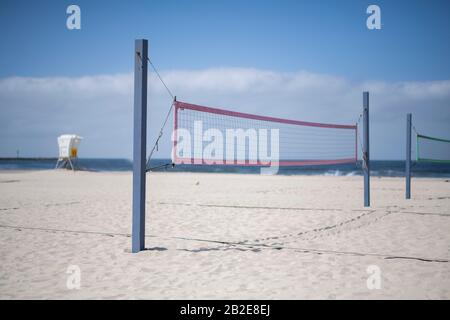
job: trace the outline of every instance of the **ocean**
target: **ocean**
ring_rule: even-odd
[[[176,172],[204,172],[225,173],[260,174],[260,168],[247,166],[195,165],[178,165],[174,167],[169,166],[165,167],[160,166],[170,163],[170,159],[154,159],[151,163],[151,167],[161,167],[153,170],[155,171]],[[283,175],[306,175],[345,176],[362,175],[361,163],[356,164],[347,164],[293,167],[281,167],[278,174]],[[132,171],[132,162],[127,159],[97,159],[78,158],[77,168],[89,171]],[[56,159],[0,159],[0,170],[46,170],[55,168]],[[444,163],[437,163],[413,162],[412,169],[412,175],[415,177],[450,177],[450,164]],[[396,177],[404,177],[405,164],[404,161],[391,161],[373,160],[371,163],[371,176]]]

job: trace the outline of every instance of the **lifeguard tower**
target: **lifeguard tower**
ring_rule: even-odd
[[[78,148],[82,137],[72,134],[65,134],[58,137],[59,154],[57,163],[56,164],[55,169],[60,168],[70,168],[74,171],[74,163],[76,163],[78,152]]]

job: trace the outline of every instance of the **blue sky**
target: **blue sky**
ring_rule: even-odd
[[[385,146],[385,134],[373,134],[377,158],[401,158],[404,152],[397,151],[403,142],[404,112],[417,112],[416,125],[435,135],[449,135],[450,25],[450,1],[324,1],[194,1],[19,1],[1,0],[0,5],[0,109],[2,121],[9,124],[1,129],[0,156],[14,155],[17,147],[28,151],[25,155],[53,155],[55,136],[68,130],[85,135],[84,156],[130,157],[131,113],[132,99],[130,83],[125,76],[132,72],[134,38],[147,38],[150,42],[150,57],[168,79],[168,84],[193,102],[231,105],[234,109],[319,121],[328,117],[345,123],[358,117],[363,89],[373,89],[374,108],[379,104],[378,113],[374,110],[374,127],[398,136],[390,146]],[[203,72],[218,79],[231,70],[236,73],[254,71],[251,77],[262,77],[266,71],[281,75],[303,72],[319,76],[328,101],[336,101],[336,105],[323,108],[321,114],[295,106],[295,101],[304,97],[293,94],[279,97],[287,108],[274,110],[268,105],[253,106],[248,101],[252,90],[240,94],[238,101],[232,89],[228,97],[214,89],[197,88],[189,91],[177,75],[186,71],[194,78]],[[118,98],[113,91],[107,98],[100,87],[88,100],[77,100],[84,91],[64,91],[62,81],[81,81],[94,78],[107,75],[107,86],[123,80],[128,91]],[[381,9],[382,30],[368,30],[366,26],[366,7],[376,3]],[[81,7],[81,30],[67,30],[66,25],[66,7],[74,3]],[[166,110],[163,94],[155,88],[156,112],[150,111],[155,127]],[[75,101],[86,111],[59,119],[51,118],[55,112],[59,112]],[[93,124],[87,111],[94,107],[98,107],[98,117],[115,110],[117,118]],[[121,143],[113,144],[90,130],[91,126],[109,133]],[[345,83],[332,92],[327,91],[327,76]],[[302,102],[319,105],[323,95],[319,92]],[[354,110],[344,108],[348,101],[354,101]],[[283,82],[270,84],[269,88],[282,88]],[[44,90],[54,84],[53,96]],[[29,79],[40,79],[40,88]],[[126,119],[126,124],[119,129],[121,119]],[[399,103],[395,108],[389,109],[393,102]],[[103,142],[104,150],[95,147]],[[36,102],[36,107],[30,107],[30,102]],[[353,119],[344,116],[354,113]],[[392,88],[398,88],[399,96]]]
[[[434,80],[447,79],[450,72],[450,3],[446,1],[274,1],[241,0],[211,1],[181,1],[15,1],[3,0],[0,5],[1,51],[0,76],[76,76],[80,75],[129,72],[133,66],[128,53],[134,48],[131,39],[142,37],[150,40],[152,57],[161,69],[198,69],[221,66],[248,67],[278,71],[309,70],[314,72],[336,74],[355,79],[406,80]],[[77,32],[65,29],[66,9],[70,3],[77,3],[82,9],[82,29]],[[367,29],[365,23],[367,5],[377,3],[382,9],[382,30],[372,31]]]

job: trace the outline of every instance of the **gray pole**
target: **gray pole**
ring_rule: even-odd
[[[370,164],[369,141],[369,92],[363,92],[363,159],[364,181],[364,206],[369,208],[370,204]]]
[[[412,117],[411,113],[407,113],[406,132],[406,166],[405,170],[406,184],[406,199],[410,199],[411,195],[411,189],[410,191],[411,185],[411,135]]]
[[[145,249],[145,215],[146,169],[146,149],[147,103],[147,68],[148,46],[148,41],[144,39],[139,40],[135,40],[135,59],[134,82],[134,124],[133,147],[133,196],[132,200],[133,204],[132,221],[132,252],[135,253]]]

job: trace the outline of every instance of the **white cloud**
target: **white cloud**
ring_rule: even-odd
[[[342,77],[311,73],[306,71],[287,73],[241,68],[217,68],[204,70],[175,70],[162,73],[163,78],[179,100],[247,112],[319,122],[353,123],[357,120],[362,108],[362,91],[369,90],[371,95],[371,114],[372,156],[378,158],[404,158],[404,148],[405,114],[412,111],[415,128],[431,135],[450,137],[450,80],[421,82],[398,82],[394,83],[377,81],[353,82]],[[0,78],[0,156],[12,156],[19,147],[23,156],[54,156],[56,152],[56,136],[62,133],[76,133],[85,137],[80,151],[82,156],[109,157],[131,157],[132,137],[133,78],[131,74],[88,76],[75,78],[59,77],[30,78],[24,77]],[[152,74],[149,80],[149,146],[158,132],[171,101],[158,79]],[[158,157],[169,157],[170,122]]]

